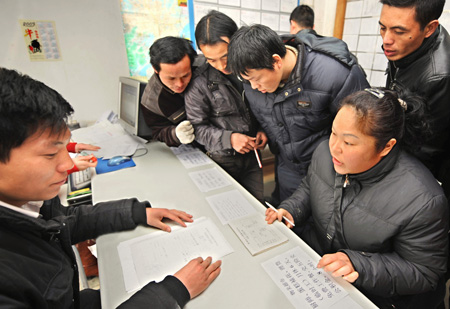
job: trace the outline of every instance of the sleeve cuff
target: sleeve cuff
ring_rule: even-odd
[[[151,208],[151,206],[149,202],[141,202],[135,201],[135,202],[132,207],[132,217],[134,222],[138,225],[147,225],[147,221],[146,208]]]
[[[68,143],[68,145],[66,147],[69,152],[73,153],[77,152],[75,150],[75,148],[77,144],[78,143],[72,142],[70,143]]]
[[[168,276],[160,283],[164,285],[169,292],[174,298],[177,302],[182,309],[190,299],[191,298],[189,293],[187,289],[181,281],[177,278],[173,276]]]

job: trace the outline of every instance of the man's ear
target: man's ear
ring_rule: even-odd
[[[152,66],[153,69],[155,74],[159,74],[159,72],[155,69],[156,68]]]
[[[292,20],[290,20],[290,34],[296,34],[298,31],[298,26],[296,22]]]
[[[389,153],[393,148],[396,143],[397,142],[395,138],[391,138],[386,144],[384,148],[380,153],[380,156],[383,157],[389,154]]]
[[[273,68],[276,69],[281,69],[282,65],[282,58],[277,54],[273,54],[272,57],[274,60]]]
[[[425,27],[425,38],[427,38],[431,36],[435,31],[439,25],[439,21],[437,20],[431,20]]]

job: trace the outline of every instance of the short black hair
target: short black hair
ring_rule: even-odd
[[[387,5],[400,8],[413,7],[415,8],[415,20],[420,24],[422,31],[428,23],[433,20],[437,20],[441,16],[445,4],[445,0],[379,0],[383,5]]]
[[[67,117],[73,112],[73,108],[60,94],[43,83],[21,74],[14,70],[10,70],[5,68],[0,68],[0,162],[5,163],[9,161],[11,150],[20,146],[28,138],[39,131],[43,132],[47,129],[51,129],[51,133],[63,134],[67,128],[66,121]]]
[[[215,10],[210,10],[207,15],[203,16],[196,26],[195,35],[197,46],[200,48],[201,45],[214,45],[220,42],[228,43],[221,38],[226,37],[230,39],[238,29],[237,25],[230,17],[225,14]]]
[[[314,25],[314,18],[315,18],[313,9],[307,5],[298,5],[292,12],[290,16],[290,21],[293,21],[297,23],[300,27],[313,29]]]
[[[149,49],[150,63],[157,72],[161,70],[160,64],[162,63],[175,64],[182,60],[186,55],[189,57],[191,65],[192,66],[197,55],[196,51],[194,49],[190,40],[184,38],[178,37],[168,36],[156,40]]]
[[[235,74],[246,75],[249,69],[266,69],[273,70],[273,67],[275,60],[272,55],[277,54],[283,59],[286,54],[286,48],[283,42],[277,33],[265,25],[255,24],[254,25],[241,27],[233,36],[228,47],[228,56],[227,69]]]
[[[341,108],[345,106],[350,106],[354,108],[357,116],[357,122],[361,131],[365,134],[374,137],[376,141],[375,146],[378,152],[383,150],[388,141],[392,138],[396,139],[398,144],[410,152],[416,151],[427,139],[431,137],[431,133],[426,110],[425,102],[423,98],[414,94],[408,90],[404,90],[399,93],[385,88],[370,88],[353,93],[343,99],[341,103]]]

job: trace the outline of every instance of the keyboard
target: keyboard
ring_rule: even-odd
[[[72,191],[80,190],[81,189],[90,186],[91,182],[91,170],[89,167],[88,169],[81,171],[75,172],[69,175],[69,179],[70,189]]]

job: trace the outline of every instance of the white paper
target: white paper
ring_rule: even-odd
[[[255,214],[229,222],[230,226],[247,249],[251,255],[255,255],[288,241],[288,237],[278,230],[275,224],[267,224],[263,215],[257,213]]]
[[[75,142],[80,143],[92,144],[101,147],[98,151],[94,152],[95,156],[101,158],[108,159],[118,155],[130,156],[134,154],[137,149],[145,148],[142,142],[143,140],[135,136],[132,136],[125,131],[119,123],[112,124],[108,121],[103,121],[88,127],[82,128],[72,131],[72,138]]]
[[[181,146],[175,147],[170,147],[170,148],[175,155],[177,155],[185,153],[199,151],[198,149],[193,146],[189,144],[190,145],[184,144],[179,145]]]
[[[290,23],[289,16],[287,15],[280,14],[279,18],[280,20],[279,32],[280,31],[281,31],[289,33],[290,31]]]
[[[264,10],[278,12],[280,11],[280,0],[262,0],[262,10]]]
[[[261,15],[261,22],[262,24],[267,26],[273,30],[276,31],[278,31],[279,23],[279,14],[265,13],[263,12]]]
[[[230,221],[247,216],[256,212],[254,208],[245,198],[238,190],[232,190],[226,192],[207,197],[206,198],[208,202],[220,220],[223,225],[228,224]]]
[[[223,7],[219,7],[219,11],[230,17],[239,27],[240,24],[240,9],[228,8]]]
[[[221,5],[236,6],[240,6],[240,0],[219,0],[218,4],[219,3]]]
[[[323,270],[316,267],[318,260],[314,261],[298,247],[296,247],[288,251],[269,260],[262,263],[262,266],[276,284],[289,300],[295,308],[328,308],[343,298],[348,294],[336,281],[335,279]]]
[[[211,159],[205,154],[202,152],[198,150],[193,152],[183,153],[176,156],[187,169],[199,166],[201,166],[213,163]]]
[[[189,173],[189,175],[201,192],[209,192],[209,191],[225,187],[231,185],[231,183],[226,177],[223,173],[216,168],[208,169]]]
[[[260,12],[251,11],[245,10],[241,10],[241,26],[246,25],[251,26],[249,25],[255,24],[259,24],[260,22]]]
[[[235,251],[226,240],[219,230],[210,219],[204,217],[196,219],[193,223],[188,224],[187,228],[177,227],[172,228],[172,233],[160,231],[122,242],[117,247],[122,268],[125,286],[127,293],[141,288],[150,281],[161,281],[166,275],[172,275],[187,264],[191,260],[198,257],[206,258],[210,255],[215,261]]]
[[[261,9],[261,0],[244,0],[246,1],[242,1],[241,7],[244,8],[259,10]]]
[[[296,8],[297,4],[297,0],[281,0],[280,7],[280,11],[283,12],[290,13]]]

